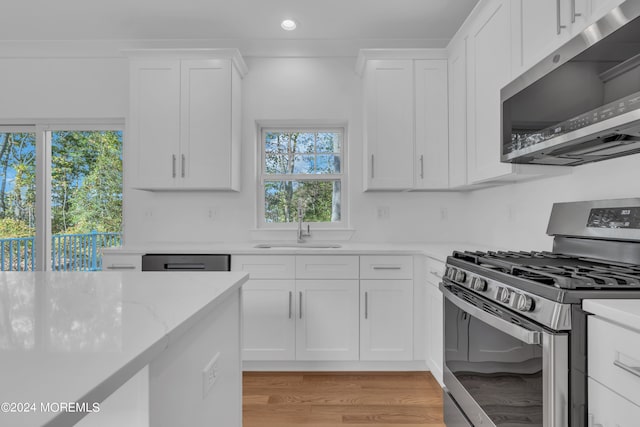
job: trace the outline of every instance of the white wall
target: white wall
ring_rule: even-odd
[[[486,189],[469,193],[469,237],[472,241],[514,250],[552,250],[552,238],[545,235],[551,208],[554,202],[560,202],[640,197],[640,154],[574,167],[571,174],[562,176]]]

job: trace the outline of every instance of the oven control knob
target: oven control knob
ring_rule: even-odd
[[[466,279],[466,273],[460,270],[457,270],[455,274],[455,281],[460,283],[464,283]]]
[[[483,279],[478,277],[474,277],[471,282],[471,289],[481,292],[482,292],[486,291],[487,287],[487,281]]]
[[[445,273],[445,275],[448,279],[453,280],[454,280],[456,271],[456,269],[452,267],[447,267]]]
[[[519,295],[517,303],[517,308],[519,311],[528,312],[533,310],[534,308],[534,302],[532,298],[528,296],[524,295]]]
[[[497,294],[497,299],[501,302],[505,303],[509,303],[510,298],[511,294],[509,290],[506,288],[499,288]]]

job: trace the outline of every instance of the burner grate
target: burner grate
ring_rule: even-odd
[[[547,252],[503,251],[491,251],[487,252],[454,252],[454,257],[468,261],[484,267],[545,285],[563,289],[640,289],[640,266],[631,264],[611,263],[603,260],[584,258],[563,254]]]

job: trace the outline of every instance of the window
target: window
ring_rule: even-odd
[[[345,223],[345,144],[343,128],[314,128],[296,127],[270,128],[266,127],[261,129],[260,181],[258,218],[260,227],[292,227],[298,222],[298,204],[302,205],[304,213],[303,222],[311,223],[320,228],[332,228],[343,227]]]
[[[0,271],[65,270],[96,271],[101,269],[100,248],[121,245],[122,200],[122,125],[92,125],[58,126],[37,124],[33,126],[8,127],[0,125]]]

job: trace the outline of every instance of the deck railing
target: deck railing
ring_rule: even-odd
[[[52,236],[51,255],[51,271],[98,271],[102,269],[102,258],[100,252],[101,248],[117,246],[121,246],[121,233],[101,233],[95,231],[84,234],[64,234]],[[20,238],[8,238],[0,239],[0,271],[33,271],[35,267],[35,253],[34,249],[35,237],[22,237]]]

